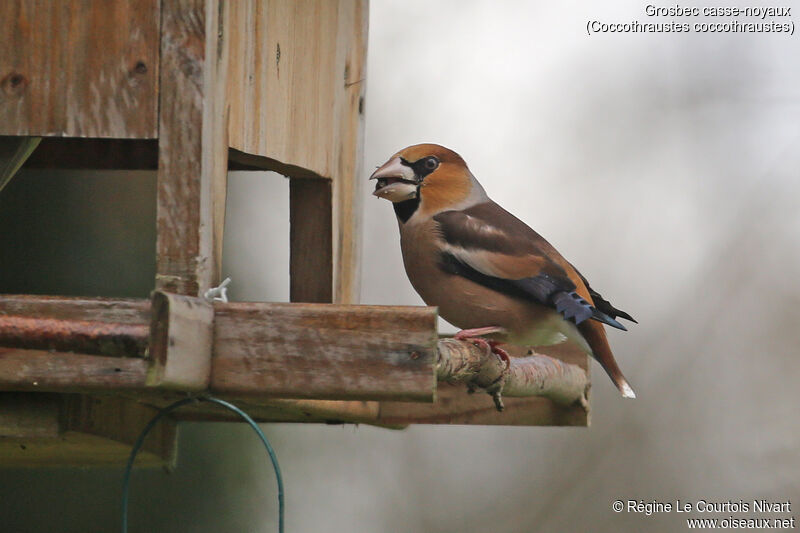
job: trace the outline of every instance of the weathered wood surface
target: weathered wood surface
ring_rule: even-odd
[[[230,43],[230,60],[227,86],[230,105],[229,139],[231,148],[305,168],[321,176],[338,178],[340,151],[353,150],[357,140],[346,138],[353,135],[347,125],[358,113],[358,103],[364,79],[368,6],[365,0],[341,0],[297,2],[292,0],[241,0],[231,4],[225,31]]]
[[[534,426],[587,426],[587,414],[580,406],[568,407],[559,405],[548,399],[539,397],[517,398],[504,397],[505,407],[504,412],[498,412],[489,396],[478,392],[469,395],[464,386],[439,383],[435,404],[414,404],[399,402],[381,402],[379,415],[375,423],[392,426],[402,426],[414,424],[509,425]]]
[[[290,181],[290,301],[295,302],[304,302],[329,303],[333,301],[333,267],[332,186],[329,180],[315,180],[294,179]]]
[[[120,0],[112,2],[101,0],[3,0],[0,4],[0,92],[0,135],[138,138],[156,138],[157,132],[160,0]]]
[[[5,295],[0,298],[0,346],[34,350],[73,351],[86,354],[143,357],[148,345],[149,303],[143,300],[125,299],[81,298],[13,295]]]
[[[228,3],[224,3],[221,10],[216,0],[177,0],[163,3],[161,17],[161,74],[159,124],[159,159],[157,185],[157,223],[156,288],[197,297],[219,282],[227,173],[227,144],[225,123],[226,41],[217,39],[221,17],[226,17]]]
[[[327,423],[373,423],[377,420],[379,411],[379,401],[349,401],[286,399],[262,399],[251,397],[240,397],[215,393],[215,397],[234,403],[258,422]],[[241,422],[241,417],[212,403],[200,401],[183,406],[169,415],[177,421],[204,421]],[[121,396],[152,406],[162,408],[184,397],[168,391],[150,391],[144,394],[124,394]]]
[[[343,39],[349,41],[345,56],[343,93],[338,94],[338,103],[342,108],[338,131],[340,151],[334,174],[334,197],[333,224],[335,229],[334,242],[334,301],[338,303],[358,303],[360,296],[360,279],[362,235],[361,231],[363,191],[363,155],[367,58],[368,20],[368,1],[354,0],[354,5],[340,6],[340,11],[345,13],[344,21],[340,24],[339,31],[344,32]]]
[[[506,412],[496,413],[490,397],[482,393],[467,395],[465,386],[438,385],[435,403],[423,406],[403,401],[432,401],[435,387],[433,350],[437,340],[435,309],[373,306],[346,306],[313,304],[215,303],[214,337],[210,387],[211,392],[254,408],[259,421],[334,421],[367,423],[394,427],[417,423],[512,424],[539,425],[585,425],[589,419],[581,407],[561,407],[548,400],[536,398],[510,398],[516,391],[506,394]],[[165,389],[175,384],[166,384],[163,394],[146,383],[150,360],[139,358],[106,357],[67,352],[6,347],[0,349],[0,389],[61,392],[107,391],[149,401],[175,399],[175,393]],[[101,324],[110,322],[146,328],[150,323],[149,301],[8,296],[0,299],[0,326],[8,316],[50,317],[70,323],[95,320]],[[537,349],[542,352],[587,370],[587,356],[570,344]],[[200,408],[193,411],[195,419],[222,420],[226,417]],[[175,332],[176,346],[186,343],[186,330]],[[336,401],[318,402],[320,398],[335,400],[386,400],[381,402]],[[277,398],[303,398],[314,401],[281,400]],[[169,335],[156,342],[168,344]],[[208,315],[200,323],[208,325]]]
[[[212,305],[203,299],[177,295],[156,291],[152,298],[152,311],[149,352],[150,366],[147,377],[147,385],[183,391],[203,391],[207,389],[210,381],[214,312]]]
[[[10,348],[0,347],[0,390],[76,392],[105,390],[109,392],[144,389],[146,385],[146,377],[149,364],[146,360],[137,358],[111,357],[64,352]]]
[[[239,396],[332,399],[392,399],[431,402],[435,388],[433,364],[436,339],[436,313],[434,308],[367,306],[345,306],[314,304],[283,304],[217,303],[211,389],[216,392]]]
[[[131,445],[149,419],[157,412],[154,408],[124,399],[107,397],[95,397],[66,394],[16,393],[2,392],[0,396],[0,467],[30,467],[123,465],[127,460]],[[172,464],[175,457],[176,425],[170,418],[155,427],[146,440],[136,462],[137,466],[162,466]]]
[[[333,0],[321,2],[297,2],[290,0],[243,0],[231,4],[226,33],[230,41],[230,59],[228,81],[228,98],[230,106],[229,139],[231,148],[264,158],[263,163],[291,178],[323,177],[332,179],[333,229],[333,301],[340,303],[356,303],[359,291],[360,213],[360,191],[368,13],[367,0]]]
[[[5,316],[45,317],[56,319],[84,321],[93,321],[134,325],[144,324],[149,326],[150,316],[150,300],[129,298],[95,298],[52,296],[3,294],[0,298],[0,317]]]

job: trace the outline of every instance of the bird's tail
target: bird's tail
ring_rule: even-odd
[[[591,348],[593,357],[599,362],[621,393],[624,398],[635,398],[636,396],[633,390],[619,368],[612,353],[606,337],[604,328],[601,323],[591,320],[587,320],[577,327]]]

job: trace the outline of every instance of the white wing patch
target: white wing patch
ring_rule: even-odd
[[[444,243],[442,248],[445,253],[449,253],[463,263],[471,267],[484,275],[495,277],[503,277],[494,266],[494,262],[498,256],[494,253],[482,250],[469,249]]]

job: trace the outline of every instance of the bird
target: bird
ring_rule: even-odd
[[[426,143],[409,146],[396,153],[369,177],[377,182],[372,195],[392,202],[399,227],[403,263],[411,284],[427,305],[438,306],[440,316],[461,330],[455,336],[490,348],[508,363],[508,354],[497,345],[508,343],[525,346],[546,346],[570,340],[598,361],[624,397],[635,398],[634,391],[620,370],[609,345],[604,325],[627,331],[617,318],[637,322],[631,315],[615,307],[590,286],[586,278],[547,241],[522,221],[491,200],[460,155],[444,146]]]

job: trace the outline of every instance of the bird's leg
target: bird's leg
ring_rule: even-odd
[[[507,334],[507,329],[496,326],[485,327],[462,330],[455,334],[454,338],[460,340],[466,340],[484,349],[488,349],[506,363],[506,370],[510,369],[510,356],[506,351],[498,347],[500,341],[490,340],[488,341],[478,336],[496,333]]]
[[[506,334],[507,330],[501,327],[495,326],[486,327],[469,329],[459,331],[454,337],[455,339],[468,341],[484,349],[488,349],[505,363],[505,368],[499,377],[486,390],[492,397],[497,411],[501,412],[505,409],[502,399],[502,389],[505,378],[509,371],[511,362],[508,352],[498,346],[501,342],[494,340],[487,340],[478,336],[496,333]],[[469,393],[475,393],[475,385],[469,382],[467,386]]]

